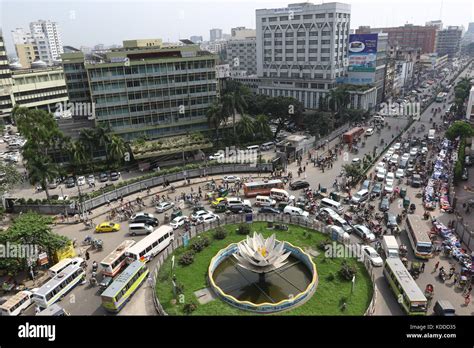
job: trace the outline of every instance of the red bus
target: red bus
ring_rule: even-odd
[[[263,181],[246,183],[243,185],[244,193],[246,197],[254,197],[258,195],[269,195],[272,188],[284,188],[284,183],[278,179],[273,180]]]
[[[361,135],[364,133],[364,128],[360,127],[356,127],[347,132],[343,134],[343,142],[346,143],[353,143],[355,139],[356,139]]]

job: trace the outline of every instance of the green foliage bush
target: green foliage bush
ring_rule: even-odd
[[[225,239],[227,235],[227,231],[225,229],[221,227],[217,227],[213,236],[215,240],[221,240]]]
[[[182,254],[178,261],[179,263],[180,264],[184,266],[192,264],[194,261],[195,250],[190,250]]]
[[[250,232],[250,228],[249,224],[245,223],[241,223],[238,228],[237,231],[238,234],[241,235],[248,235]]]
[[[348,264],[347,261],[344,260],[341,265],[341,267],[339,271],[340,274],[344,279],[349,281],[352,280],[354,275],[356,275],[357,271],[357,268],[353,265]]]
[[[193,312],[197,309],[197,305],[195,303],[191,302],[192,303],[188,303],[183,306],[183,312],[188,315],[192,314],[192,312]]]
[[[198,237],[191,245],[191,249],[196,252],[198,252],[202,251],[205,247],[209,246],[210,242],[208,238],[206,237],[202,237],[198,236]]]

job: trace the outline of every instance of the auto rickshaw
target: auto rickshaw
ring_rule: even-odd
[[[332,192],[329,194],[329,198],[337,202],[340,202],[341,198],[341,194],[338,192]]]
[[[403,207],[404,209],[408,209],[410,205],[410,200],[408,198],[404,198],[403,201]]]
[[[421,263],[416,261],[411,262],[410,273],[412,275],[414,279],[417,279],[421,271]]]
[[[179,216],[182,216],[183,214],[182,210],[180,209],[174,209],[171,215],[170,219],[172,220]]]
[[[221,197],[226,197],[228,195],[229,191],[228,189],[224,188],[220,188],[216,191],[218,192],[218,196]]]
[[[401,188],[400,191],[400,196],[401,198],[405,198],[406,197],[407,189],[405,188]]]
[[[222,213],[226,212],[227,208],[227,204],[224,202],[220,202],[219,204],[214,207],[214,211],[217,213]]]

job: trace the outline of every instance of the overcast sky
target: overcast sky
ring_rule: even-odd
[[[123,39],[144,38],[161,38],[165,41],[176,41],[180,38],[188,38],[192,35],[202,35],[205,40],[209,38],[209,28],[222,28],[225,33],[230,33],[230,28],[240,26],[255,28],[255,10],[262,8],[280,8],[299,1],[263,0],[149,0],[126,1],[122,0],[51,0],[47,1],[37,0],[0,0],[0,23],[9,53],[13,53],[11,30],[18,27],[28,28],[29,22],[40,19],[56,21],[60,24],[63,44],[78,47],[82,45],[91,47],[101,42],[106,45],[121,44]],[[351,28],[356,28],[360,25],[369,25],[373,27],[396,26],[410,23],[423,25],[426,21],[440,19],[440,14],[444,25],[463,25],[466,30],[468,22],[474,22],[474,0],[347,0],[342,2],[351,4]],[[322,1],[310,1],[317,4]]]

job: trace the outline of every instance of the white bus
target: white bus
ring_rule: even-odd
[[[16,316],[20,314],[28,307],[32,304],[32,298],[31,300],[32,293],[28,291],[21,291],[16,294],[10,298],[4,303],[0,307],[0,312],[2,316]]]
[[[424,220],[419,216],[411,214],[407,216],[407,233],[411,244],[414,251],[415,256],[419,258],[426,259],[433,257],[433,246],[429,234],[431,230],[431,226],[428,220]]]
[[[104,276],[108,276],[113,277],[126,265],[126,256],[125,254],[128,249],[136,243],[134,240],[124,240],[119,246],[100,262],[102,268],[102,272]]]
[[[84,269],[79,264],[71,264],[37,290],[32,296],[33,301],[41,308],[47,308],[51,305],[59,300],[85,277]]]
[[[172,227],[168,225],[163,225],[128,249],[125,255],[133,261],[138,260],[142,261],[147,262],[156,255],[167,247],[174,239],[174,232]]]
[[[63,259],[49,269],[49,273],[51,278],[53,278],[63,270],[67,267],[72,264],[75,265],[81,265],[84,261],[83,259],[79,257],[74,257],[76,258],[67,258]]]
[[[398,302],[408,315],[426,315],[427,309],[427,299],[402,262],[399,258],[387,258],[385,264],[383,272],[385,277],[397,299]]]

